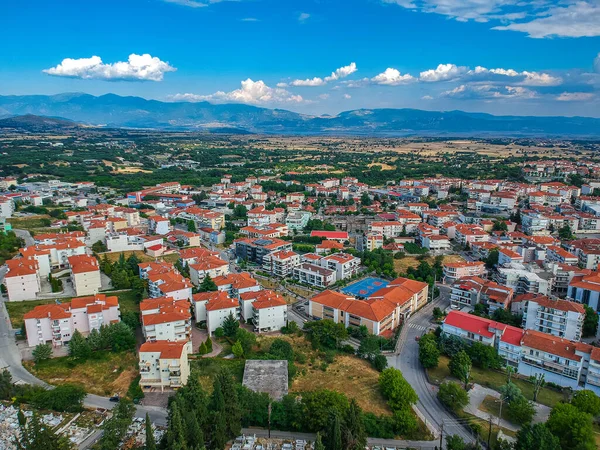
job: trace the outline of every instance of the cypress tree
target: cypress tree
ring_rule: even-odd
[[[145,450],[157,450],[157,448],[155,440],[151,422],[148,413],[146,413],[145,422],[145,433],[146,441]]]

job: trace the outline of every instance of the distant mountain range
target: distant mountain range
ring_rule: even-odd
[[[72,129],[81,127],[82,126],[73,121],[60,118],[48,117],[26,114],[26,115],[7,117],[9,118],[0,119],[0,129],[12,129],[35,132],[44,131],[48,131],[60,129]]]
[[[100,96],[78,93],[68,93],[56,95],[0,96],[0,117],[30,115],[43,116],[47,118],[37,120],[39,126],[43,126],[45,120],[66,120],[88,125],[114,127],[145,128],[169,130],[199,130],[217,132],[340,135],[406,136],[410,135],[461,136],[569,137],[600,138],[600,119],[581,117],[495,116],[488,114],[457,111],[437,112],[412,109],[362,109],[343,112],[334,116],[311,116],[280,109],[272,109],[240,104],[213,104],[206,102],[164,102],[136,97],[126,97],[110,94]],[[60,128],[68,125],[57,123]]]

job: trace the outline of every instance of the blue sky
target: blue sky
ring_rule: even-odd
[[[1,2],[0,94],[53,94],[65,92],[112,93],[171,101],[237,102],[288,109],[311,114],[336,113],[349,109],[382,107],[482,111],[496,114],[581,115],[600,117],[600,0],[236,0],[84,0]]]

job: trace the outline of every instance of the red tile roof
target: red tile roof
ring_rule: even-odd
[[[187,341],[181,342],[159,341],[153,342],[146,342],[142,344],[139,350],[140,353],[148,352],[153,353],[160,353],[160,359],[180,359],[182,355],[184,348],[187,344]]]

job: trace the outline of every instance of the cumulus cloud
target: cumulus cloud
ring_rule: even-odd
[[[454,80],[457,79],[462,75],[467,72],[468,69],[465,67],[460,67],[453,64],[439,64],[436,69],[431,69],[420,73],[419,80],[425,82],[434,82]]]
[[[531,38],[564,37],[571,37],[575,38],[600,36],[600,3],[596,0],[588,1],[570,1],[568,6],[558,6],[549,8],[533,20],[522,22],[514,22],[504,26],[497,26],[492,29],[501,30],[517,31],[525,33]]]
[[[469,85],[463,84],[453,89],[445,92],[441,96],[463,99],[512,99],[516,98],[523,99],[531,99],[537,97],[537,92],[521,86],[508,86],[486,85]]]
[[[105,64],[99,56],[93,56],[90,58],[80,58],[78,59],[66,58],[57,66],[42,71],[45,73],[54,76],[67,77],[85,79],[97,79],[111,81],[125,80],[126,81],[162,81],[165,73],[176,71],[170,64],[148,54],[139,55],[135,54],[130,54],[127,62],[118,62]]]
[[[511,78],[514,82],[518,82],[523,85],[532,86],[556,86],[562,83],[562,78],[542,72],[533,72],[525,71],[521,72],[511,69],[505,69],[501,68],[489,69],[478,65],[474,70],[470,70],[466,73],[466,77],[473,80],[485,80],[489,81],[498,80],[502,81],[507,79],[505,77]]]
[[[391,68],[387,68],[385,71],[377,75],[371,79],[372,82],[377,84],[384,85],[394,86],[398,85],[405,84],[415,81],[415,78],[408,74],[402,75],[397,69]]]
[[[562,92],[556,99],[559,101],[585,101],[590,100],[595,97],[595,93],[583,92]]]
[[[357,71],[357,65],[353,62],[348,65],[341,67],[332,72],[331,75],[323,78],[317,77],[306,79],[297,79],[292,81],[288,83],[278,83],[279,87],[293,86],[302,87],[313,87],[322,86],[332,81],[336,81],[340,79],[344,78]]]
[[[420,98],[423,100],[428,100],[426,101],[433,100],[433,97],[429,95],[426,95]]]
[[[302,13],[299,14],[298,18],[298,22],[303,23],[305,23],[311,16],[310,14],[302,12]]]
[[[526,33],[533,38],[544,38],[556,36],[567,37],[600,36],[600,2],[596,0],[492,0],[380,0],[384,3],[395,4],[401,7],[423,12],[443,15],[461,22],[474,21],[482,23],[489,22],[498,22],[491,28],[497,30],[506,30]]]
[[[241,88],[229,92],[219,91],[210,95],[184,94],[177,94],[170,97],[171,100],[196,102],[201,101],[210,101],[218,103],[227,102],[254,104],[287,103],[299,103],[304,102],[302,96],[294,94],[283,88],[272,88],[266,85],[262,80],[254,81],[249,78],[241,83]]]
[[[344,94],[344,99],[350,99],[352,98],[351,95],[347,94]]]

